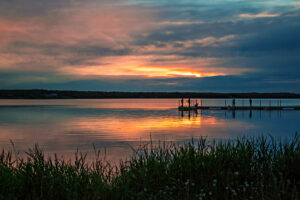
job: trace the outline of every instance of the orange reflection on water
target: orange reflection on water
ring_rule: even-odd
[[[141,139],[149,139],[149,134],[171,134],[175,137],[189,137],[188,133],[191,128],[201,128],[205,130],[213,125],[215,127],[220,127],[224,126],[225,122],[224,120],[209,116],[202,116],[198,116],[190,117],[191,118],[183,117],[157,117],[135,118],[126,118],[110,117],[98,119],[99,118],[78,118],[75,120],[70,122],[65,126],[71,128],[76,129],[79,134],[87,133],[83,135],[89,136],[87,135],[97,138],[112,140],[116,139],[124,141],[135,141]]]
[[[186,112],[181,114],[177,112],[178,99],[91,99],[87,100],[79,99],[77,100],[1,100],[0,125],[1,130],[0,137],[0,146],[6,148],[10,147],[10,139],[14,142],[17,150],[25,150],[37,143],[48,152],[60,153],[64,155],[73,153],[78,148],[82,150],[91,150],[94,144],[99,148],[104,148],[109,150],[108,155],[115,159],[128,156],[131,152],[128,144],[136,148],[141,141],[147,143],[151,138],[154,142],[159,141],[165,141],[180,142],[203,136],[210,138],[232,138],[238,131],[243,133],[244,130],[254,130],[257,125],[253,122],[242,119],[223,116],[221,111],[199,112],[197,114],[193,112],[189,114]],[[209,100],[216,104],[215,100]],[[210,102],[204,102],[206,106]]]

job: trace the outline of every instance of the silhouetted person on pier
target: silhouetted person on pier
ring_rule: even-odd
[[[251,108],[252,106],[252,99],[250,97],[249,102]]]
[[[191,101],[189,97],[188,102],[188,107],[190,108]]]
[[[195,106],[197,109],[198,105],[198,101],[196,100]]]
[[[183,108],[184,101],[183,97],[181,100],[181,105]]]
[[[232,102],[232,106],[235,107],[235,99],[233,99]]]

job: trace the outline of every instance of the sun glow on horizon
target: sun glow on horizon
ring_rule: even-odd
[[[167,67],[154,67],[144,66],[142,67],[136,67],[132,69],[135,71],[140,72],[142,73],[147,72],[147,76],[153,77],[157,76],[158,77],[164,76],[163,77],[185,76],[192,77],[202,77],[204,76],[203,73],[197,72],[198,71],[186,70],[182,70],[177,68]]]
[[[118,76],[122,77],[122,76],[126,77],[135,76],[156,78],[167,77],[194,77],[198,78],[205,77],[209,77],[222,75],[226,75],[225,73],[221,73],[207,72],[200,72],[196,70],[191,68],[179,67],[167,67],[145,66],[121,66],[109,67],[104,70],[98,70],[101,68],[98,66],[89,66],[87,67],[78,68],[72,69],[68,68],[64,68],[63,73],[70,73],[74,75],[81,76]]]

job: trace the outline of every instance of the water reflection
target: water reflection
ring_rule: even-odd
[[[157,141],[173,141],[178,142],[185,141],[194,137],[206,136],[209,138],[229,138],[243,135],[266,134],[270,133],[275,136],[293,135],[299,128],[300,111],[234,111],[214,110],[210,111],[206,110],[195,112],[178,112],[177,108],[177,100],[161,99],[157,100],[153,99],[143,100],[128,100],[64,100],[40,101],[26,100],[28,101],[17,100],[0,102],[0,138],[0,147],[9,148],[10,144],[9,139],[13,140],[17,148],[22,151],[32,146],[37,143],[50,153],[55,152],[67,155],[74,152],[78,148],[85,151],[92,150],[93,144],[98,148],[105,148],[109,159],[116,160],[123,158],[131,154],[131,150],[129,146],[137,147],[140,143],[149,141],[151,135],[152,140]]]
[[[257,118],[262,119],[262,117],[272,119],[272,117],[278,118],[278,116],[281,120],[282,116],[282,112],[286,112],[287,111],[277,110],[221,110],[219,111],[224,113],[224,118],[226,119],[230,118],[235,119],[236,117],[236,112],[238,113],[238,117],[239,119],[243,119],[248,118],[249,120],[253,118],[253,117]],[[203,110],[188,110],[184,111],[178,111],[178,115],[182,117],[182,118],[187,117],[188,117],[189,120],[192,117],[196,117],[203,114]],[[212,110],[207,113],[213,113],[213,111]],[[293,111],[296,112],[298,111]],[[254,113],[254,117],[253,115]]]

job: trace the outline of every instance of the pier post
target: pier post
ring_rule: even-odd
[[[181,100],[181,107],[183,107],[184,101],[183,97]]]
[[[282,107],[281,100],[280,98],[280,107]]]
[[[190,110],[191,101],[189,97],[188,102],[188,107]]]
[[[262,109],[261,98],[260,100],[260,109]]]

